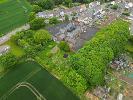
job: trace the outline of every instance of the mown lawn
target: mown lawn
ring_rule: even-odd
[[[25,0],[2,0],[2,1],[0,0],[0,36],[1,36],[6,33],[13,30],[14,29],[23,25],[23,24],[27,23],[28,19],[28,15],[31,10],[31,7],[29,3]]]

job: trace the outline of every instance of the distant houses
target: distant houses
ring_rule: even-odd
[[[121,14],[121,12],[115,12],[115,11],[111,13],[112,10],[110,8],[109,11],[107,11],[105,10],[105,6],[101,5],[100,2],[96,1],[94,1],[87,5],[83,5],[77,6],[71,8],[65,9],[67,8],[57,8],[53,10],[45,11],[37,13],[37,17],[41,17],[46,19],[45,22],[45,23],[49,23],[49,18],[57,17],[58,19],[59,20],[64,21],[65,19],[65,15],[67,15],[69,20],[66,24],[66,22],[62,22],[64,23],[60,25],[57,25],[48,29],[53,35],[53,40],[57,41],[58,42],[63,40],[68,42],[71,47],[73,48],[77,45],[75,44],[83,44],[78,42],[80,41],[84,41],[83,37],[85,36],[89,38],[91,35],[96,33],[98,29],[97,28],[92,26],[97,26],[97,24],[96,22],[98,22],[101,24],[98,24],[100,26],[104,25],[104,26],[109,24],[110,23],[118,17],[120,16],[116,16]],[[110,3],[114,4],[116,3],[125,9],[126,5],[125,2],[119,1],[114,1]],[[131,6],[131,3],[127,5]],[[93,32],[91,31],[92,29],[93,31]],[[84,33],[84,36],[83,35]]]
[[[59,20],[63,21],[65,20],[64,16],[65,18],[65,15],[67,15],[70,21],[71,19],[72,21],[72,17],[76,17],[77,18],[81,21],[83,21],[83,19],[87,19],[85,20],[89,19],[89,20],[94,18],[94,17],[98,15],[102,12],[102,8],[100,4],[100,2],[96,1],[94,2],[93,2],[88,5],[83,5],[77,6],[67,9],[61,8],[57,8],[53,10],[49,11],[45,11],[37,13],[37,16],[40,17],[48,19],[49,18],[55,17],[59,18]]]

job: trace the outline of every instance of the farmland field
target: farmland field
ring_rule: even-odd
[[[21,26],[26,23],[28,19],[28,15],[31,10],[31,7],[29,3],[25,0],[3,0],[1,1],[0,2],[0,36],[1,36],[6,33],[13,30],[14,29]]]
[[[17,65],[5,75],[0,79],[0,100],[78,100],[80,99],[76,96],[67,88],[58,80],[54,77],[48,72],[44,69],[38,64],[34,62],[26,62]]]

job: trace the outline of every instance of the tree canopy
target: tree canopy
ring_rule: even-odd
[[[118,55],[124,51],[125,45],[127,43],[129,35],[129,24],[126,22],[121,20],[117,20],[110,25],[102,29],[98,32],[94,38],[93,38],[82,48],[70,58],[70,62],[73,69],[75,69],[78,73],[84,77],[91,86],[95,86],[104,84],[104,80],[105,70],[107,65],[114,57]]]

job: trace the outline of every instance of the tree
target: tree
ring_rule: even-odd
[[[49,20],[50,25],[51,24],[58,24],[59,22],[59,20],[55,17],[51,18]]]
[[[53,9],[54,7],[54,1],[52,0],[41,0],[40,2],[39,0],[39,5],[44,9]]]
[[[29,25],[30,23],[30,28],[34,30],[37,30],[45,26],[45,23],[43,18],[35,18],[34,20],[30,21]]]
[[[32,7],[32,11],[36,13],[42,11],[42,7],[41,7],[37,5],[33,5]]]
[[[35,12],[31,12],[29,15],[29,22],[35,19],[36,17],[36,16]]]
[[[116,56],[117,56],[121,53],[124,52],[125,49],[124,49],[130,35],[129,27],[129,23],[125,21],[121,20],[117,20],[108,26],[102,29],[98,32],[97,32],[96,36],[91,39],[85,46],[72,56],[70,58],[70,63],[73,69],[84,78],[86,79],[88,83],[92,86],[103,85],[104,83],[104,77],[106,69],[107,64]]]
[[[69,52],[70,50],[68,43],[64,41],[61,41],[58,45],[58,47],[62,50],[66,52]]]
[[[55,4],[55,5],[59,5],[63,3],[63,0],[54,0]]]
[[[68,15],[65,14],[65,21],[69,21],[69,19]]]
[[[51,36],[48,31],[44,30],[39,30],[34,34],[33,38],[34,36],[34,40],[35,42],[40,44],[43,45],[50,41],[51,41]]]
[[[4,69],[5,70],[9,68],[11,67],[9,66],[12,66],[16,64],[17,62],[17,60],[16,56],[15,56],[10,52],[5,54],[4,53],[1,57],[0,55],[0,64]]]
[[[71,7],[72,5],[72,0],[64,0],[64,5],[68,6],[66,7]]]
[[[71,69],[66,69],[64,72],[62,69],[61,73],[62,71],[61,82],[62,80],[65,84],[66,85],[79,95],[80,95],[85,92],[85,91],[87,88],[87,83],[85,79],[75,71],[74,70],[70,68]]]
[[[115,4],[111,6],[111,9],[117,10],[118,9],[118,5],[116,4]]]

